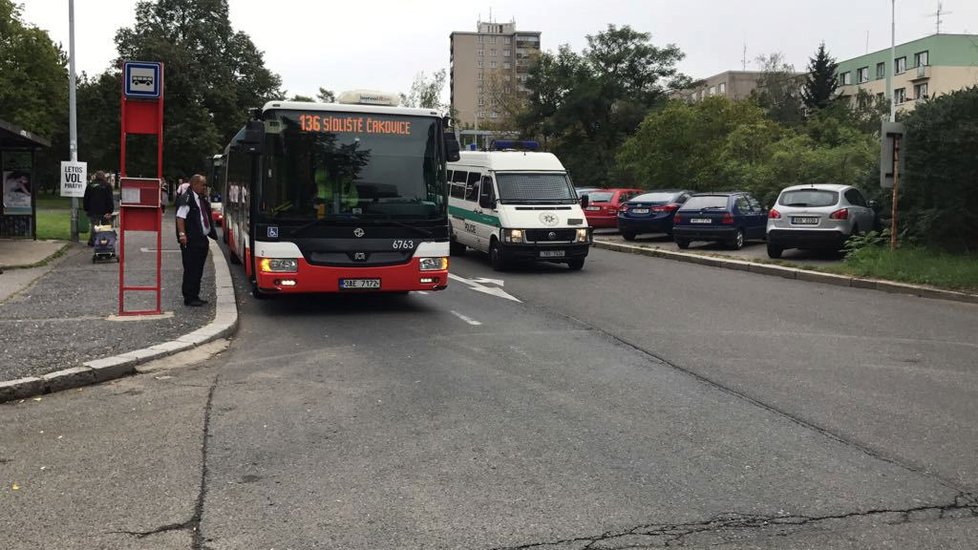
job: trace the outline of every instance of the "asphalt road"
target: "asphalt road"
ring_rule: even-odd
[[[446,292],[397,297],[357,296],[255,301],[240,284],[241,328],[229,350],[206,362],[0,407],[0,548],[423,548],[567,550],[662,547],[681,543],[690,548],[974,548],[978,537],[978,473],[975,350],[978,307],[776,278],[595,249],[582,272],[545,265],[498,274],[477,253],[453,260],[454,281]]]

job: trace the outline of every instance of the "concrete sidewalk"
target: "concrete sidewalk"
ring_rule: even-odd
[[[227,263],[216,241],[211,241],[211,252],[203,275],[201,296],[210,302],[199,309],[184,306],[181,294],[182,262],[178,245],[173,240],[172,218],[164,222],[161,259],[161,315],[119,317],[119,266],[117,262],[92,263],[92,249],[83,244],[57,241],[0,241],[0,256],[5,270],[0,276],[0,350],[4,351],[0,366],[0,402],[98,382],[133,373],[138,365],[231,335],[237,325],[236,301]],[[126,246],[126,285],[155,285],[156,234],[128,232]],[[126,292],[126,310],[155,309],[155,292]]]

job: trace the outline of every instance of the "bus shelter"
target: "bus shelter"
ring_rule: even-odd
[[[34,180],[37,150],[51,146],[50,142],[39,136],[0,119],[0,182],[2,182],[2,201],[0,201],[0,237],[15,237],[36,238],[36,206],[37,186]]]

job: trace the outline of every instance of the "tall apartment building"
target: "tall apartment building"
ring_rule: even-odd
[[[504,95],[526,92],[525,83],[530,69],[540,52],[540,31],[517,31],[515,23],[477,22],[477,32],[452,32],[450,36],[450,50],[451,56],[450,77],[451,103],[456,115],[456,127],[483,128],[491,126],[501,118],[500,103]]]
[[[837,68],[840,95],[854,97],[860,89],[878,97],[887,97],[887,76],[893,77],[894,98],[899,109],[912,110],[917,101],[969,87],[978,84],[978,35],[936,34],[896,46],[892,68],[890,48],[840,62]]]
[[[699,81],[696,85],[688,89],[674,92],[671,97],[675,99],[684,99],[691,102],[699,101],[712,96],[722,96],[732,100],[742,100],[748,98],[753,91],[757,89],[759,79],[763,76],[764,72],[748,71],[726,71]]]

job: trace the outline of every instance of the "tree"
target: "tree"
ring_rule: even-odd
[[[402,104],[408,107],[417,107],[442,110],[447,108],[441,101],[441,93],[445,83],[446,75],[446,69],[441,69],[433,74],[430,80],[427,79],[423,71],[418,73],[414,81],[408,94],[401,94]]]
[[[578,55],[565,45],[560,47],[557,54],[544,53],[532,69],[526,84],[530,92],[530,98],[520,124],[526,130],[540,134],[545,139],[553,138],[552,149],[560,157],[579,183],[591,185],[604,185],[612,182],[616,154],[623,141],[634,132],[651,108],[664,100],[666,89],[682,87],[690,80],[678,72],[676,65],[685,55],[674,45],[658,48],[650,43],[650,34],[638,32],[626,25],[620,28],[610,24],[606,31],[587,37],[588,46]]]
[[[208,158],[236,133],[248,118],[248,109],[262,106],[266,101],[282,97],[279,77],[265,68],[262,54],[245,33],[233,29],[229,21],[227,0],[160,0],[156,2],[142,1],[137,4],[135,26],[118,30],[115,39],[121,59],[159,60],[165,63],[165,138],[164,173],[169,177],[185,176],[206,168]]]
[[[25,24],[21,19],[20,8],[9,0],[0,0],[0,118],[48,138],[64,126],[67,113],[67,58],[64,52],[52,42],[46,31]]]
[[[336,101],[336,97],[333,91],[329,90],[324,87],[320,87],[318,93],[316,97],[319,102],[328,103],[332,103]]]
[[[58,160],[68,159],[68,85],[67,56],[50,38],[47,32],[22,22],[20,7],[8,0],[0,0],[0,118],[51,140],[52,148],[38,151],[34,171],[34,180],[40,189],[55,189],[58,179]]]
[[[830,57],[822,41],[814,58],[810,58],[808,72],[802,94],[802,98],[805,105],[810,111],[825,109],[833,100],[838,86],[838,81],[836,73],[837,65],[834,59]]]
[[[792,66],[786,62],[782,53],[778,52],[765,56],[759,56],[756,61],[762,66],[762,74],[758,81],[758,87],[756,91],[756,101],[773,121],[789,126],[798,126],[804,119],[803,105],[800,95],[801,79]]]

